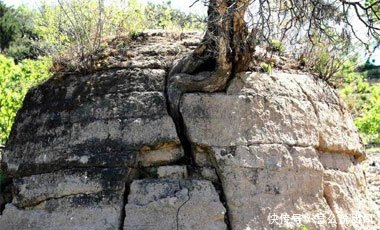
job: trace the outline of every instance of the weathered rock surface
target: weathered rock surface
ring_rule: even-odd
[[[105,56],[102,60],[106,63],[111,62],[115,64],[91,74],[82,75],[68,73],[56,76],[39,86],[29,91],[25,99],[24,104],[18,115],[3,156],[3,161],[11,174],[26,175],[48,172],[52,169],[78,167],[85,165],[93,165],[105,167],[125,167],[133,165],[138,154],[143,150],[142,164],[156,164],[155,160],[149,161],[145,155],[166,155],[157,163],[166,163],[180,159],[183,154],[173,121],[167,111],[167,106],[164,93],[167,70],[174,60],[189,52],[188,43],[196,38],[196,34],[184,34],[176,38],[163,33],[144,34],[135,41],[113,52],[119,52],[117,57]],[[133,55],[122,55],[123,50],[127,48]],[[161,148],[165,150],[171,153],[160,153]],[[146,64],[156,60],[154,65]],[[116,59],[112,61],[107,59]]]
[[[14,197],[13,204],[19,207],[28,207],[36,205],[43,201],[50,199],[56,199],[62,197],[79,195],[84,194],[91,194],[98,193],[103,191],[112,192],[120,191],[121,195],[123,193],[128,173],[127,169],[111,169],[113,168],[101,169],[92,168],[88,169],[72,169],[43,174],[35,175],[14,180],[14,187],[17,192]]]
[[[111,55],[98,60],[95,73],[83,75],[66,73],[53,78],[29,92],[17,117],[1,161],[11,182],[6,188],[12,191],[13,200],[7,203],[0,216],[0,230],[48,229],[129,229],[133,230],[226,229],[242,230],[257,229],[299,229],[303,225],[310,229],[376,229],[380,224],[368,195],[366,179],[360,165],[365,156],[356,130],[349,114],[333,89],[322,82],[307,76],[275,72],[271,75],[256,73],[240,73],[232,80],[224,93],[190,93],[182,96],[179,111],[184,120],[175,120],[168,114],[167,81],[169,65],[196,44],[196,35],[190,34],[175,38],[166,34],[157,33],[142,37]]]
[[[367,180],[368,186],[368,190],[372,199],[376,204],[379,211],[380,213],[380,176],[379,178],[380,172],[380,151],[376,151],[378,152],[367,153],[368,157],[368,158],[364,163],[365,176]]]
[[[203,229],[218,230],[228,229],[224,221],[225,209],[219,199],[214,187],[210,181],[198,180],[193,180],[189,181],[183,180],[138,180],[131,183],[131,191],[128,197],[128,203],[125,208],[126,214],[123,228],[132,230],[145,229],[153,230],[158,229]]]
[[[144,35],[137,41],[129,44],[129,52],[136,55],[122,55],[112,60],[108,56],[103,59],[104,65],[112,61],[114,65],[110,65],[91,74],[76,74],[66,73],[56,76],[39,86],[29,91],[24,101],[24,105],[18,114],[2,158],[2,167],[13,181],[13,200],[11,204],[7,204],[0,218],[0,229],[14,230],[25,229],[120,229],[124,221],[124,207],[130,181],[139,176],[138,168],[163,165],[175,162],[183,158],[184,152],[179,140],[173,120],[168,114],[165,96],[165,85],[167,68],[174,60],[189,51],[186,41],[193,40],[194,34],[189,34],[180,38],[170,38],[164,33],[154,33],[149,36]]]
[[[372,229],[380,224],[366,191],[366,182],[361,169],[358,164],[365,156],[356,130],[351,117],[334,91],[324,83],[307,76],[274,72],[273,74],[245,73],[239,75],[234,79],[225,93],[206,94],[202,93],[185,94],[182,99],[181,110],[188,137],[195,151],[195,156],[203,156],[206,149],[216,168],[221,180],[228,208],[232,229],[297,229],[303,224],[310,229]]]
[[[64,198],[47,200],[32,208],[20,209],[12,204],[7,204],[0,219],[0,225],[1,229],[14,230],[23,230],[30,229],[34,230],[47,229],[57,230],[62,229],[66,230],[73,229],[77,230],[104,229],[110,230],[113,229],[118,229],[121,221],[120,216],[122,210],[123,196],[119,193],[98,193],[100,194],[83,195],[63,197]]]
[[[182,152],[173,122],[167,113],[164,93],[165,71],[160,69],[133,69],[125,70],[109,71],[93,75],[81,76],[72,75],[53,78],[39,87],[30,91],[25,99],[24,106],[18,116],[15,125],[4,153],[4,161],[8,167],[8,172],[20,175],[49,172],[52,168],[61,168],[80,167],[84,165],[91,165],[107,167],[125,167],[133,165],[139,152],[143,150],[145,156],[151,151],[156,151],[163,147],[167,149],[168,145],[173,152],[166,160],[175,160],[181,157]]]

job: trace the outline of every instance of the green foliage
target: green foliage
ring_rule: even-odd
[[[128,0],[126,4],[116,0],[108,1],[106,5],[98,0],[61,0],[59,5],[42,4],[35,17],[35,29],[44,44],[48,44],[49,53],[54,54],[67,52],[72,53],[77,56],[83,56],[97,51],[100,47],[102,38],[120,36],[128,34],[133,35],[148,29],[203,29],[204,24],[202,19],[193,14],[186,14],[176,9],[172,9],[169,2],[158,4],[149,3],[145,8],[138,0]]]
[[[343,66],[341,73],[344,77],[344,84],[340,91],[342,97],[355,117],[355,123],[360,133],[365,144],[376,144],[380,142],[380,84],[372,84],[368,83],[365,77],[362,73],[355,72],[355,63],[351,61],[347,61]]]
[[[55,63],[68,65],[72,70],[84,70],[89,71],[93,68],[94,56],[101,50],[105,48],[104,40],[111,37],[116,37],[127,34],[135,34],[145,29],[146,19],[144,13],[144,9],[138,0],[128,0],[127,2],[118,0],[107,1],[106,5],[104,0],[60,0],[57,5],[51,4],[43,3],[38,11],[35,15],[35,30],[39,37],[40,46],[44,47],[48,54],[52,55]]]
[[[36,18],[36,31],[40,36],[42,41],[49,44],[49,53],[59,54],[70,50],[70,55],[83,58],[86,53],[93,52],[97,47],[101,38],[100,34],[104,21],[104,10],[100,4],[94,0],[86,0],[82,1],[76,0],[71,1],[66,0],[60,1],[58,5],[53,5],[43,4]]]
[[[361,100],[365,100],[366,102],[362,109],[363,114],[355,119],[355,123],[358,128],[364,135],[364,139],[365,143],[370,144],[376,144],[380,143],[380,85],[372,85],[369,89],[369,95],[361,98]]]
[[[147,23],[148,21],[147,27],[150,29],[164,29],[169,30],[173,29],[180,30],[203,30],[205,26],[204,18],[192,13],[187,14],[171,7],[171,1],[166,1],[165,3],[159,4],[148,3],[147,7],[145,8],[145,12]]]
[[[172,27],[173,25],[172,14],[172,10],[170,7],[170,2],[165,2],[167,3],[159,4],[155,4],[149,3],[145,11],[148,19],[149,22],[150,20],[150,24],[148,28],[152,29],[157,28],[168,29]]]
[[[6,9],[0,15],[0,51],[8,56],[13,57],[16,62],[29,58],[30,59],[36,59],[44,54],[43,49],[39,47],[38,36],[34,29],[34,19],[33,12],[22,6],[16,9],[4,7],[6,6],[2,6],[0,1],[0,11],[1,13],[2,9]]]
[[[300,229],[303,230],[309,230],[307,226],[306,225],[302,225]]]
[[[17,35],[20,31],[21,27],[20,21],[17,19],[17,15],[16,11],[11,8],[6,6],[5,4],[0,1],[0,51],[2,51],[8,48],[9,47],[11,42],[14,41]]]
[[[366,76],[367,79],[375,79],[380,80],[380,68],[379,66],[375,66],[377,67],[374,67],[370,69],[368,69],[362,73]]]
[[[262,62],[260,65],[262,71],[266,73],[271,73],[272,71],[272,64],[270,63]]]
[[[51,76],[50,70],[51,66],[51,58],[44,58],[40,60],[29,60],[27,59],[22,61],[16,65],[13,60],[2,55],[0,55],[0,144],[4,144],[10,132],[17,110],[22,106],[22,102],[29,88],[37,84]]]
[[[274,39],[270,41],[269,47],[270,51],[280,53],[280,54],[284,52],[285,51],[285,47],[283,43],[279,40]]]
[[[104,6],[104,16],[102,36],[105,37],[110,37],[119,36],[127,34],[135,34],[141,32],[147,28],[146,23],[147,25],[146,16],[144,13],[144,8],[139,0],[128,0],[126,5],[123,3],[124,1],[111,0],[110,3]]]
[[[38,59],[38,57],[47,55],[44,49],[43,44],[39,41],[39,37],[35,30],[34,23],[34,12],[30,10],[24,6],[21,6],[16,9],[17,14],[17,18],[21,25],[19,33],[15,39],[11,43],[6,53],[7,56],[14,58],[16,62],[18,62],[24,59]]]
[[[40,43],[46,44],[46,49],[50,54],[54,55],[54,60],[58,63],[65,63],[68,59],[73,63],[78,63],[72,68],[78,70],[82,69],[91,70],[94,56],[101,50],[104,49],[104,40],[111,37],[124,37],[128,35],[132,37],[147,29],[153,29],[162,28],[166,29],[179,28],[199,28],[201,23],[195,20],[196,16],[192,14],[188,15],[180,11],[172,9],[169,2],[162,4],[148,4],[146,8],[137,0],[119,1],[121,0],[109,0],[106,5],[104,0],[61,0],[58,5],[43,4],[38,12],[36,12],[35,25],[35,29],[40,38]]]
[[[317,48],[316,48],[309,58],[308,64],[310,67],[311,71],[315,72],[319,78],[324,80],[329,83],[334,85],[339,84],[342,79],[339,77],[342,75],[337,75],[343,63],[343,60],[338,56],[340,55],[335,55],[330,51],[325,48],[321,47]]]
[[[380,22],[379,15],[378,15],[380,11],[380,5],[378,1],[374,0],[365,0],[365,6],[367,7],[372,6],[373,8],[373,10],[369,10],[368,13],[371,21],[375,23],[379,23]]]

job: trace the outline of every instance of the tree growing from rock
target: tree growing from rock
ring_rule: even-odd
[[[358,1],[348,0],[214,0],[208,0],[208,9],[207,28],[203,39],[198,47],[189,55],[174,64],[169,74],[166,88],[168,107],[169,112],[175,122],[183,146],[191,146],[186,136],[186,131],[179,107],[182,94],[189,92],[213,92],[224,91],[229,81],[238,73],[248,70],[253,59],[256,45],[263,41],[268,41],[273,37],[282,39],[286,36],[293,44],[306,37],[312,44],[322,41],[328,41],[339,43],[350,41],[351,37],[360,38],[352,20],[356,20],[366,27],[369,36],[378,37],[380,28],[378,24],[380,15],[377,10],[380,4],[380,0],[372,0],[370,4],[363,4]],[[189,162],[193,161],[192,152],[187,152]]]
[[[367,35],[378,38],[380,27],[378,23],[380,14],[377,10],[380,4],[380,0],[374,0],[365,2],[349,0],[216,0],[207,0],[208,8],[207,29],[202,41],[192,54],[184,58],[174,65],[169,74],[167,89],[170,113],[176,117],[180,117],[178,107],[181,95],[186,92],[208,92],[223,91],[229,81],[236,73],[248,70],[257,44],[274,36],[282,38],[288,36],[293,42],[306,37],[313,44],[322,40],[328,40],[334,42],[348,42],[352,37],[356,37],[360,40],[355,24],[355,20],[367,29]]]

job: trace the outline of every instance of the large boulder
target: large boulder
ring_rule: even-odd
[[[98,59],[94,71],[86,74],[70,73],[59,74],[29,92],[15,122],[0,163],[11,182],[5,186],[7,192],[12,191],[12,200],[1,199],[8,196],[0,195],[0,229],[13,230],[36,229],[98,229],[167,230],[188,229],[296,229],[304,225],[309,229],[372,229],[379,224],[367,195],[366,181],[359,163],[365,158],[359,138],[351,117],[333,89],[320,80],[304,75],[275,72],[271,75],[260,73],[240,73],[232,80],[224,93],[190,93],[182,96],[180,106],[181,120],[175,120],[169,115],[166,88],[167,75],[172,63],[197,45],[197,34],[176,35],[161,33],[141,35],[127,46],[107,52],[112,54]],[[4,200],[8,201],[3,209]]]
[[[165,81],[165,70],[159,69],[136,69],[110,70],[103,72],[82,76],[74,75],[66,75],[54,77],[40,86],[29,91],[24,102],[24,106],[18,114],[15,125],[12,131],[4,153],[3,159],[8,169],[8,173],[22,176],[48,172],[53,170],[92,165],[106,167],[127,167],[133,165],[141,153],[142,155],[162,149],[173,149],[172,158],[181,157],[182,151],[176,133],[174,124],[167,112],[164,93]]]
[[[69,73],[58,74],[39,86],[30,90],[26,96],[22,108],[18,113],[3,155],[2,164],[8,177],[13,179],[13,201],[6,205],[0,217],[0,229],[14,230],[25,229],[116,229],[123,227],[125,213],[124,208],[129,189],[129,183],[135,178],[141,176],[137,169],[141,167],[153,167],[165,164],[171,164],[182,159],[184,154],[174,123],[167,111],[165,96],[166,71],[174,60],[189,51],[189,46],[199,35],[191,34],[176,37],[163,33],[153,33],[142,35],[128,45],[128,55],[121,49],[110,50],[116,56],[105,56],[100,63],[106,67],[87,74]]]
[[[229,214],[232,229],[295,229],[303,224],[310,229],[370,229],[380,224],[366,192],[366,182],[359,164],[365,157],[359,137],[350,115],[333,89],[322,81],[305,75],[275,72],[270,75],[258,73],[241,73],[233,80],[225,93],[206,94],[202,93],[185,94],[182,100],[181,109],[187,136],[195,151],[195,158],[204,159],[206,154],[212,160],[221,180]]]

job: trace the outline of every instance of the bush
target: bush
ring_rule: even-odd
[[[105,2],[104,0],[61,0],[55,5],[43,4],[35,15],[35,29],[40,38],[39,43],[53,56],[53,60],[60,64],[67,61],[76,64],[71,69],[91,71],[93,67],[94,57],[102,48],[103,41],[110,37],[117,37],[126,35],[136,33],[145,29],[146,19],[142,5],[136,0],[128,0],[127,3],[114,0]]]
[[[361,114],[355,118],[355,123],[362,134],[363,139],[366,144],[380,144],[380,84],[368,85],[366,91],[362,91],[360,100],[362,101],[363,105],[361,109]]]
[[[283,43],[279,40],[273,39],[269,44],[269,50],[273,52],[277,52],[277,53],[281,54],[285,51],[285,47]]]
[[[321,47],[314,50],[310,56],[308,61],[308,65],[312,72],[316,73],[319,78],[327,82],[332,85],[339,85],[342,80],[341,75],[338,75],[339,71],[343,64],[343,60],[337,55],[322,47]]]
[[[147,7],[145,8],[144,15],[146,15],[147,22],[147,28],[152,29],[164,29],[168,30],[172,29],[181,30],[204,30],[205,26],[205,21],[203,17],[191,13],[187,14],[176,9],[171,8],[171,4],[170,1],[164,2],[166,3],[158,4],[148,3]]]
[[[380,67],[378,66],[376,67],[375,67],[371,69],[369,69],[362,73],[365,74],[367,79],[373,79],[380,80]]]
[[[373,105],[368,108],[366,108],[366,110],[363,115],[355,119],[355,123],[361,133],[363,134],[362,137],[365,144],[376,144],[380,143],[380,101],[378,101],[378,103]]]
[[[24,60],[16,65],[13,59],[0,55],[0,144],[4,144],[10,132],[16,113],[21,106],[25,95],[29,88],[43,81],[51,76],[50,70],[52,62],[50,58],[44,58],[40,60]]]
[[[6,6],[1,0],[0,3],[0,53],[9,47],[11,42],[15,40],[16,36],[20,33],[21,26],[20,22],[17,18],[17,14],[15,10],[11,8]]]
[[[261,70],[265,73],[269,73],[268,74],[272,73],[272,64],[270,63],[262,62],[260,65]]]
[[[198,28],[202,27],[202,22],[198,21],[196,16],[192,14],[186,14],[180,11],[172,9],[169,2],[161,4],[148,4],[146,8],[137,0],[119,1],[115,0],[109,1],[105,5],[104,1],[92,0],[61,0],[58,5],[52,5],[44,4],[36,15],[36,31],[40,38],[40,43],[44,44],[50,54],[54,56],[53,60],[63,64],[67,60],[77,64],[79,66],[72,66],[74,70],[91,72],[95,56],[104,48],[103,45],[108,38],[115,37],[120,37],[133,36],[147,29],[153,29],[162,28],[166,29],[193,28]]]
[[[340,91],[342,97],[348,106],[348,107],[354,116],[355,120],[354,120],[357,127],[365,144],[376,144],[380,143],[380,84],[369,84],[362,73],[355,72],[355,64],[351,62],[346,62],[343,66],[340,74],[344,76],[344,84]]]
[[[0,49],[1,53],[13,58],[17,62],[18,62],[24,59],[36,59],[40,56],[44,55],[45,53],[43,48],[39,46],[38,36],[34,29],[34,17],[32,11],[23,6],[19,7],[15,9],[6,7],[0,3]]]

